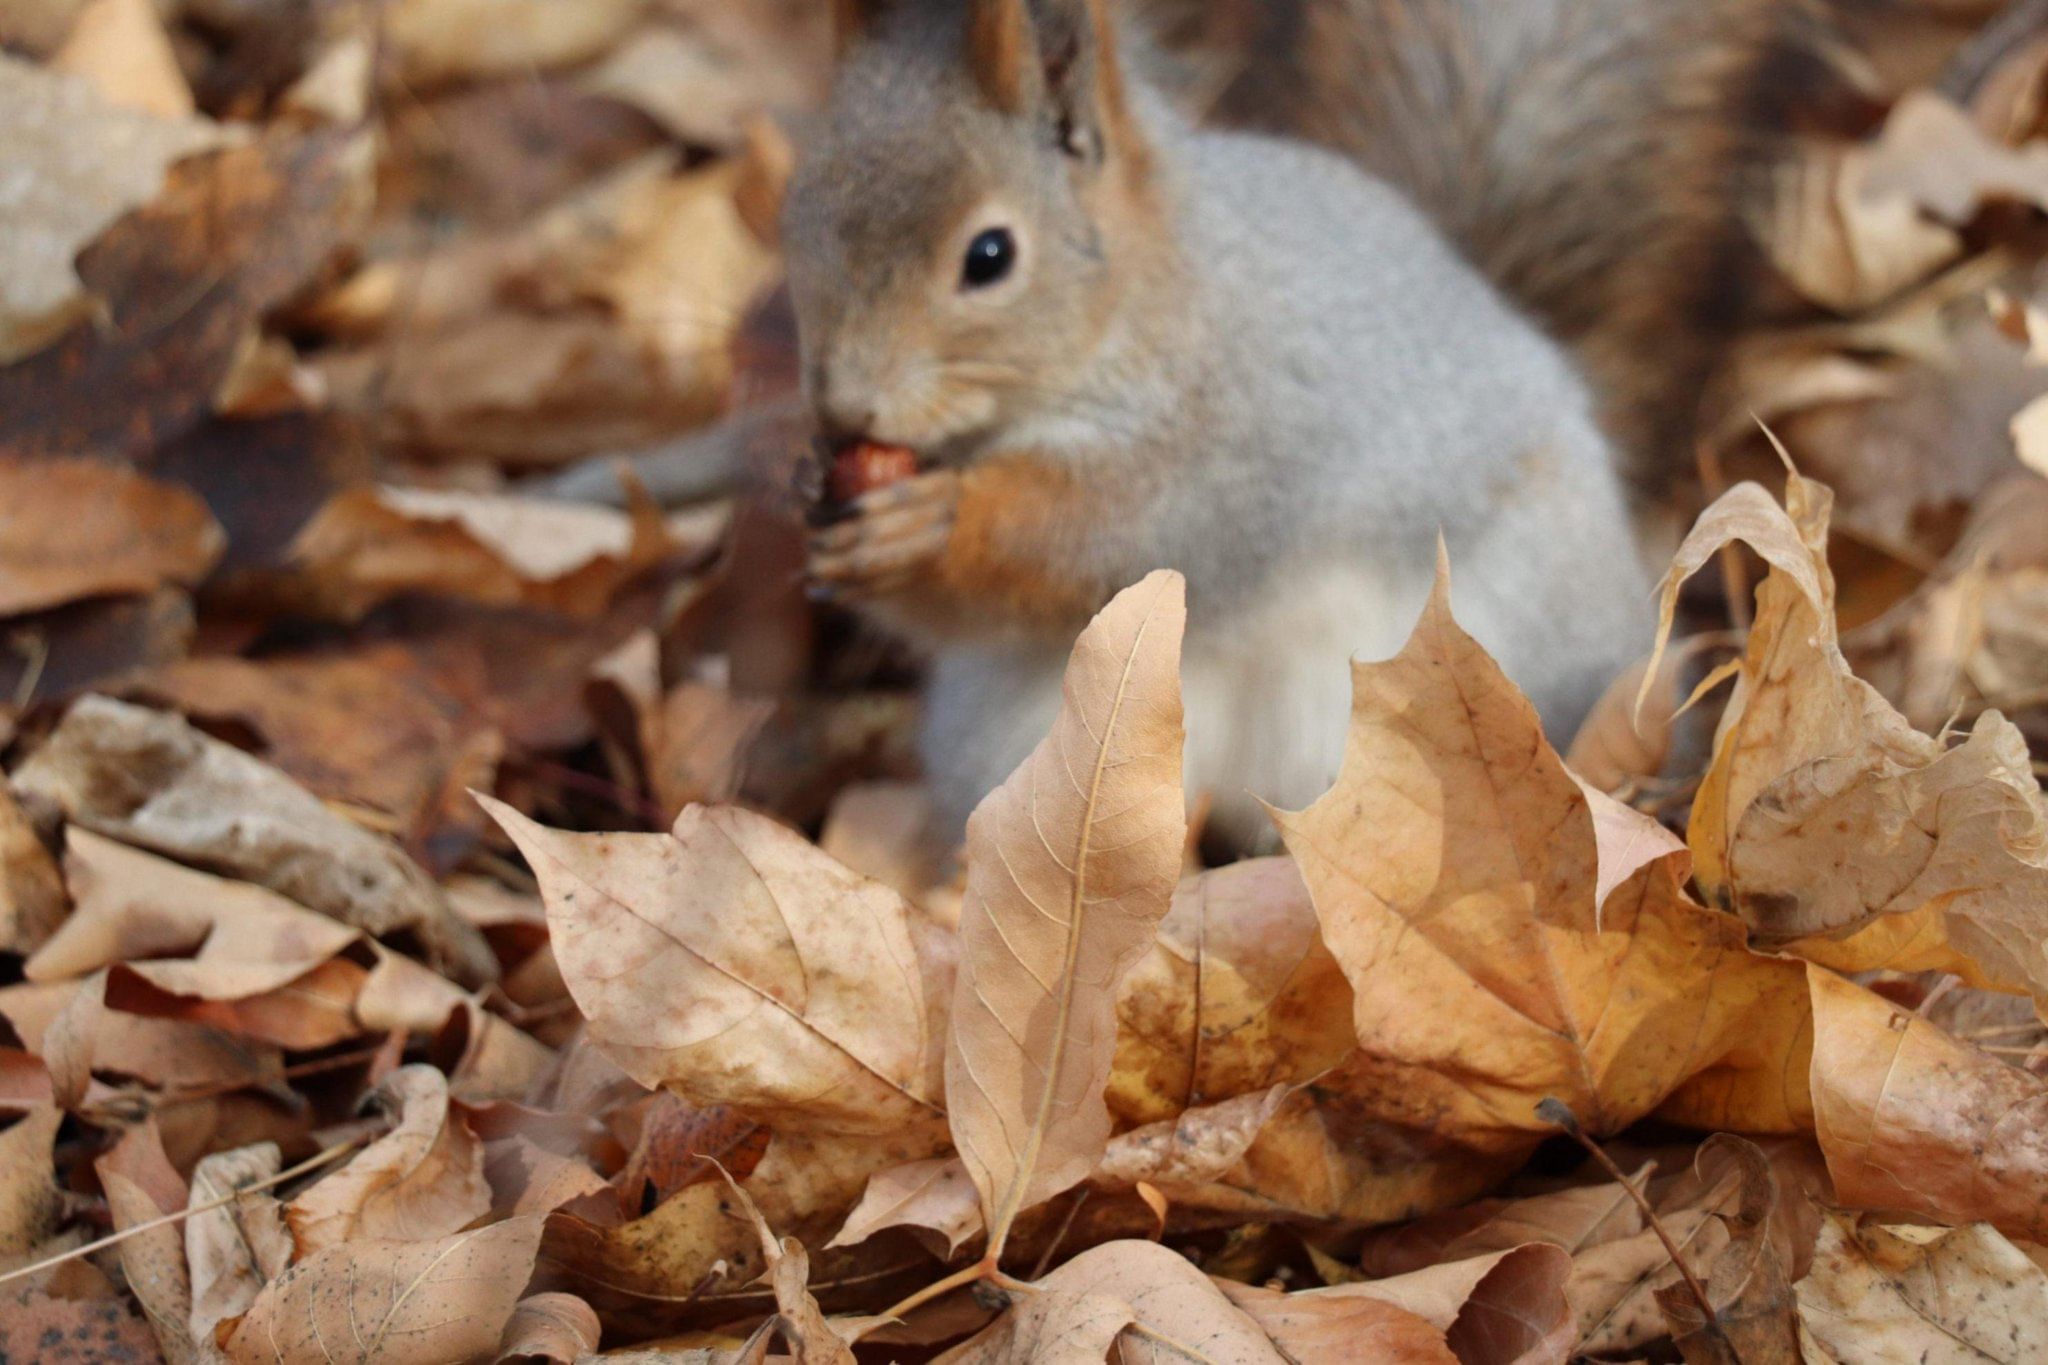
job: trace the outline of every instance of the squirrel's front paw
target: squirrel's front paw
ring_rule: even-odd
[[[825,600],[860,599],[892,594],[911,588],[944,554],[952,533],[961,490],[960,474],[952,470],[938,470],[878,489],[855,500],[844,517],[811,536],[809,574],[812,594]]]

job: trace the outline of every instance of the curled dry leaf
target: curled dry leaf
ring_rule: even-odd
[[[210,1155],[199,1162],[193,1172],[190,1205],[198,1211],[184,1224],[184,1240],[191,1287],[191,1337],[197,1342],[213,1344],[220,1324],[239,1318],[251,1308],[266,1284],[284,1272],[294,1251],[280,1202],[267,1192],[248,1193],[223,1204],[228,1195],[276,1175],[283,1167],[277,1145],[265,1143]]]
[[[90,460],[25,460],[0,456],[0,616],[20,615],[91,597],[146,594],[168,584],[192,586],[204,578],[223,553],[226,537],[200,498],[180,486],[159,482],[116,465]]]
[[[507,1323],[498,1348],[497,1365],[571,1365],[598,1350],[601,1328],[596,1313],[582,1300],[570,1294],[552,1292],[535,1295],[519,1302]]]
[[[115,839],[234,874],[372,935],[411,932],[437,964],[459,980],[476,984],[496,977],[496,963],[480,933],[456,916],[427,874],[393,844],[346,821],[272,767],[195,729],[179,717],[91,695],[74,705],[49,739],[14,775],[16,791],[52,802],[74,822]]]
[[[754,1203],[742,1187],[721,1169],[725,1185],[739,1202],[758,1237],[779,1313],[775,1323],[790,1349],[796,1365],[854,1365],[855,1357],[848,1338],[829,1324],[810,1290],[809,1257],[801,1242],[793,1238],[778,1239]]]
[[[2048,1146],[2040,1138],[2048,1121],[2048,1082],[1948,1035],[1933,1024],[1821,968],[1809,968],[1815,1031],[1813,1078],[1817,1131],[1839,1198],[1848,1207],[1909,1211],[1942,1221],[1985,1221],[2016,1237],[2048,1242]]]
[[[88,79],[108,100],[168,120],[191,118],[195,110],[193,94],[180,69],[175,53],[153,0],[92,0],[83,7],[62,47],[51,58],[48,69]]]
[[[566,7],[547,0],[399,0],[381,20],[380,38],[391,47],[401,75],[410,85],[429,86],[450,81],[526,75],[534,70],[579,63],[603,53],[627,34],[647,9],[647,0],[592,0]]]
[[[1025,1296],[982,1335],[939,1358],[950,1365],[1019,1365],[1042,1361],[1070,1365],[1103,1360],[1115,1346],[1117,1358],[1139,1365],[1195,1360],[1231,1361],[1247,1365],[1279,1365],[1286,1360],[1265,1331],[1208,1278],[1177,1253],[1151,1242],[1118,1240],[1082,1253],[1038,1282],[1039,1292]]]
[[[352,1240],[425,1241],[455,1233],[490,1210],[493,1198],[484,1171],[484,1150],[461,1113],[451,1106],[447,1077],[432,1067],[412,1064],[395,1072],[376,1089],[376,1100],[397,1113],[394,1129],[292,1200],[285,1212],[301,1257]]]
[[[1222,1287],[1232,1302],[1252,1318],[1289,1360],[1300,1362],[1349,1359],[1368,1360],[1389,1365],[1452,1365],[1460,1359],[1448,1347],[1444,1330],[1404,1308],[1360,1294],[1339,1297],[1287,1292],[1231,1283]]]
[[[187,1201],[186,1187],[169,1166],[153,1119],[129,1131],[111,1152],[94,1162],[116,1232],[128,1234],[116,1250],[127,1283],[140,1304],[167,1362],[181,1365],[206,1359],[191,1335],[191,1286],[182,1229],[174,1224],[143,1227],[182,1209]]]
[[[173,161],[229,140],[225,130],[205,119],[165,120],[111,104],[85,80],[47,72],[13,56],[0,55],[0,141],[8,145],[15,175],[0,226],[0,364],[12,363],[52,340],[89,306],[73,263],[79,251],[124,213],[155,198]]]
[[[426,1243],[359,1240],[327,1248],[297,1263],[263,1290],[226,1342],[227,1359],[237,1365],[304,1358],[344,1365],[434,1365],[493,1353],[532,1273],[541,1233],[540,1217],[514,1219]]]
[[[1687,1284],[1673,1284],[1656,1291],[1656,1300],[1688,1365],[1801,1365],[1797,1326],[1785,1251],[1772,1236],[1772,1217],[1781,1194],[1768,1158],[1753,1144],[1724,1134],[1716,1136],[1700,1154],[1703,1161],[1714,1148],[1734,1162],[1739,1173],[1740,1201],[1734,1214],[1725,1218],[1730,1240],[1708,1267],[1693,1266],[1695,1277],[1703,1281],[1709,1303],[1703,1308]]]
[[[1922,1361],[1967,1360],[2019,1365],[2040,1359],[2048,1349],[2048,1274],[2028,1255],[1984,1223],[1952,1229],[1883,1224],[1876,1216],[1831,1210],[1824,1221],[1813,1269],[1796,1287],[1800,1322],[1806,1336],[1829,1354],[1806,1358],[1874,1365],[1911,1365]]]
[[[1187,831],[1180,769],[1183,737],[1178,668],[1185,618],[1184,583],[1177,574],[1156,573],[1112,601],[1078,639],[1066,674],[1063,707],[1051,733],[1006,783],[982,802],[968,825],[969,878],[961,923],[962,954],[946,1061],[946,1092],[954,1141],[979,1194],[992,1255],[998,1255],[1017,1214],[1086,1178],[1110,1138],[1110,1117],[1102,1096],[1115,1050],[1117,991],[1125,974],[1152,944],[1178,878]]]
[[[1454,1203],[1533,1149],[1545,1131],[1534,1106],[1547,1095],[1563,1095],[1591,1129],[1610,1134],[1642,1117],[1707,1068],[1735,1066],[1737,1044],[1756,1031],[1795,1032],[1804,1010],[1796,968],[1749,954],[1738,923],[1691,903],[1655,836],[1628,834],[1628,812],[1606,807],[1598,827],[1585,794],[1543,737],[1534,709],[1452,617],[1444,576],[1406,649],[1389,663],[1354,665],[1355,705],[1346,759],[1335,788],[1307,811],[1276,817],[1315,899],[1326,941],[1352,983],[1358,1056],[1318,1086],[1342,1094],[1380,1154],[1362,1148],[1347,1213],[1385,1218],[1414,1213],[1417,1195]],[[1601,854],[1637,869],[1600,904]],[[1790,1114],[1762,1113],[1762,1127],[1791,1123]]]
[[[1664,583],[1664,617],[1667,628],[1682,581],[1728,542],[1746,542],[1768,562],[1749,645],[1688,830],[1697,879],[1710,899],[1739,913],[1761,939],[1855,970],[1882,965],[1959,970],[1976,982],[2048,995],[2048,832],[2023,735],[1994,711],[1982,714],[1967,741],[1953,748],[1919,732],[1848,668],[1836,636],[1834,584],[1825,556],[1832,495],[1794,473],[1782,509],[1754,484],[1736,487],[1701,518]]]
[[[939,1014],[946,982],[920,917],[897,893],[849,873],[799,836],[764,817],[733,809],[692,807],[667,835],[580,835],[548,830],[499,802],[485,803],[526,855],[542,885],[563,977],[588,1021],[590,1038],[643,1085],[669,1087],[697,1106],[729,1105],[780,1128],[880,1134],[934,1124],[939,1116]]]

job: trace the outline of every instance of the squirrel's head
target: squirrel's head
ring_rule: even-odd
[[[783,234],[803,347],[806,384],[826,438],[907,445],[930,458],[961,457],[1014,421],[1059,415],[1113,320],[1154,229],[1149,148],[1134,121],[1104,0],[838,0],[842,58],[831,101],[800,157],[784,211]]]

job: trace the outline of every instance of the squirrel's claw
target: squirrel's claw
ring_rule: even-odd
[[[812,595],[826,601],[887,595],[914,585],[919,575],[943,555],[951,536],[959,494],[959,477],[954,471],[936,471],[874,491],[853,502],[845,517],[811,535],[809,575]]]

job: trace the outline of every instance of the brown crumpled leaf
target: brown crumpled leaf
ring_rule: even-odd
[[[940,1115],[939,1053],[948,965],[937,936],[896,892],[848,873],[796,834],[768,819],[736,809],[692,807],[667,835],[579,835],[546,829],[499,802],[484,804],[520,847],[540,878],[561,971],[589,1024],[589,1037],[642,1084],[668,1087],[696,1106],[728,1105],[787,1130],[882,1133],[935,1124]]]
[[[497,965],[480,933],[452,913],[434,882],[395,846],[333,814],[316,798],[261,761],[197,731],[180,717],[90,695],[74,705],[46,743],[14,774],[15,789],[59,806],[70,820],[110,837],[235,874],[372,935],[411,932],[438,966],[466,984],[493,980]]]
[[[1126,976],[1119,996],[1117,1053],[1106,1097],[1120,1123],[1143,1124],[1169,1120],[1185,1110],[1277,1085],[1311,1080],[1342,1061],[1355,1047],[1349,985],[1324,943],[1307,888],[1291,858],[1269,858],[1237,863],[1182,882],[1160,927],[1158,940]]]
[[[1361,1327],[1387,1322],[1383,1309],[1395,1309],[1439,1332],[1453,1360],[1514,1362],[1518,1365],[1563,1365],[1577,1340],[1576,1325],[1564,1292],[1572,1259],[1559,1247],[1539,1242],[1468,1260],[1436,1265],[1398,1277],[1283,1295],[1267,1290],[1227,1283],[1220,1286],[1231,1300],[1267,1325],[1296,1327],[1304,1332],[1335,1330],[1344,1320],[1331,1305],[1375,1304],[1361,1315]],[[1414,1340],[1413,1323],[1394,1318],[1404,1340]],[[1295,1339],[1275,1333],[1276,1342],[1291,1351]],[[1440,1359],[1425,1353],[1414,1357],[1425,1362]],[[1312,1334],[1300,1340],[1304,1346],[1316,1340]]]
[[[850,1337],[830,1325],[810,1291],[809,1257],[801,1242],[794,1238],[777,1238],[746,1191],[721,1168],[723,1182],[740,1204],[760,1242],[766,1268],[765,1277],[771,1282],[779,1314],[775,1324],[788,1346],[797,1365],[856,1365]]]
[[[426,1241],[456,1233],[490,1210],[493,1198],[484,1171],[484,1150],[461,1113],[451,1107],[447,1077],[434,1067],[415,1065],[400,1068],[378,1086],[374,1099],[397,1114],[394,1129],[295,1198],[285,1210],[301,1258],[353,1240]]]
[[[235,1365],[306,1358],[342,1365],[433,1365],[493,1353],[531,1275],[542,1229],[540,1216],[518,1218],[425,1243],[359,1239],[313,1253],[266,1287],[226,1341],[226,1356]]]
[[[1754,1144],[1724,1134],[1711,1139],[1701,1158],[1714,1147],[1734,1162],[1740,1173],[1740,1204],[1734,1215],[1723,1215],[1730,1239],[1708,1267],[1694,1263],[1693,1272],[1703,1283],[1711,1309],[1711,1320],[1696,1300],[1690,1287],[1682,1283],[1659,1288],[1655,1296],[1677,1346],[1690,1365],[1801,1365],[1797,1323],[1785,1252],[1772,1237],[1772,1217],[1781,1193],[1768,1159]]]
[[[1034,1361],[1081,1362],[1112,1356],[1135,1365],[1163,1365],[1173,1361],[1210,1360],[1279,1365],[1286,1359],[1258,1323],[1231,1302],[1225,1291],[1177,1253],[1151,1242],[1118,1241],[1086,1251],[1038,1281],[1039,1292],[1021,1297],[998,1322],[974,1339],[938,1358],[949,1365],[1024,1365]]]
[[[1710,1068],[1736,1069],[1723,1083],[1762,1131],[1795,1126],[1797,1101],[1774,1071],[1745,1089],[1735,1049],[1750,1034],[1798,1036],[1806,1004],[1796,993],[1797,969],[1748,953],[1738,923],[1693,904],[1681,888],[1682,865],[1616,803],[1596,822],[1588,797],[1543,737],[1534,710],[1452,617],[1444,576],[1406,649],[1387,664],[1354,664],[1355,699],[1348,755],[1335,788],[1307,811],[1276,816],[1314,898],[1326,941],[1352,983],[1359,1054],[1316,1087],[1348,1098],[1360,1138],[1349,1145],[1345,1213],[1382,1220],[1465,1199],[1536,1146],[1548,1129],[1534,1111],[1540,1099],[1562,1095],[1592,1130],[1612,1134],[1645,1115]],[[1627,880],[1600,904],[1603,860]]]
[[[1724,545],[1738,540],[1753,547],[1772,567],[1760,588],[1750,644],[1689,824],[1696,878],[1709,899],[1740,914],[1759,938],[1852,972],[1877,965],[1957,969],[1977,984],[2030,990],[2048,1000],[2048,832],[2023,735],[1995,711],[1981,715],[1967,741],[1953,748],[1916,730],[1847,666],[1835,634],[1833,581],[1825,556],[1831,497],[1826,488],[1792,474],[1783,510],[1758,485],[1740,485],[1709,509],[1682,548],[1662,589],[1668,624],[1681,582]],[[1901,933],[1926,942],[1919,961],[1900,960]],[[1870,940],[1847,937],[1869,928]]]
[[[1008,781],[982,802],[968,825],[968,884],[961,922],[961,960],[946,1058],[946,1094],[954,1142],[979,1193],[992,1256],[998,1255],[1018,1214],[1084,1179],[1100,1158],[1111,1132],[1102,1092],[1114,1060],[1116,997],[1123,977],[1151,945],[1178,878],[1187,832],[1181,780],[1182,722],[1178,670],[1186,591],[1179,575],[1160,572],[1118,595],[1079,637],[1066,673],[1063,709],[1051,733]]]
[[[596,1314],[584,1301],[570,1294],[551,1292],[534,1295],[519,1302],[506,1325],[497,1350],[496,1365],[570,1365],[597,1351],[600,1341],[600,1325]]]
[[[1985,1223],[1951,1229],[1884,1224],[1877,1215],[1836,1210],[1827,1212],[1813,1269],[1796,1287],[1801,1328],[1806,1339],[1830,1354],[1808,1354],[1807,1360],[1874,1363],[1965,1360],[2022,1364],[2040,1359],[2048,1344],[2048,1272]]]
[[[204,578],[224,550],[224,533],[198,498],[181,487],[159,482],[118,466],[91,460],[24,460],[0,456],[0,616],[19,615],[90,597],[149,593],[166,584],[192,586]]]
[[[495,606],[528,606],[584,617],[601,616],[625,582],[661,560],[673,547],[658,512],[645,502],[630,514],[594,506],[504,495],[379,487],[343,490],[298,533],[288,557],[306,576],[309,591],[328,609],[351,620],[401,593],[427,593]]]
[[[0,365],[11,364],[52,341],[91,307],[73,263],[78,252],[123,214],[155,198],[173,161],[232,140],[229,130],[204,119],[161,119],[111,103],[86,80],[45,70],[13,56],[0,54],[0,141],[9,147],[13,180],[0,223]]]
[[[2010,1235],[2034,1241],[2048,1241],[2048,1151],[2038,1138],[2048,1117],[2048,1082],[1946,1034],[1933,1024],[1821,967],[1808,970],[1814,1010],[1813,1080],[1818,1137],[1842,1204],[1851,1207],[1907,1211],[1945,1222],[1987,1221]]]
[[[56,864],[31,823],[4,783],[0,783],[0,951],[29,954],[40,948],[60,926],[70,905],[66,887]]]
[[[1253,1318],[1290,1360],[1300,1362],[1349,1359],[1368,1360],[1389,1365],[1452,1365],[1459,1360],[1446,1343],[1444,1331],[1413,1312],[1364,1295],[1320,1297],[1313,1293],[1289,1293],[1246,1285],[1224,1284],[1224,1291],[1234,1304]]]

